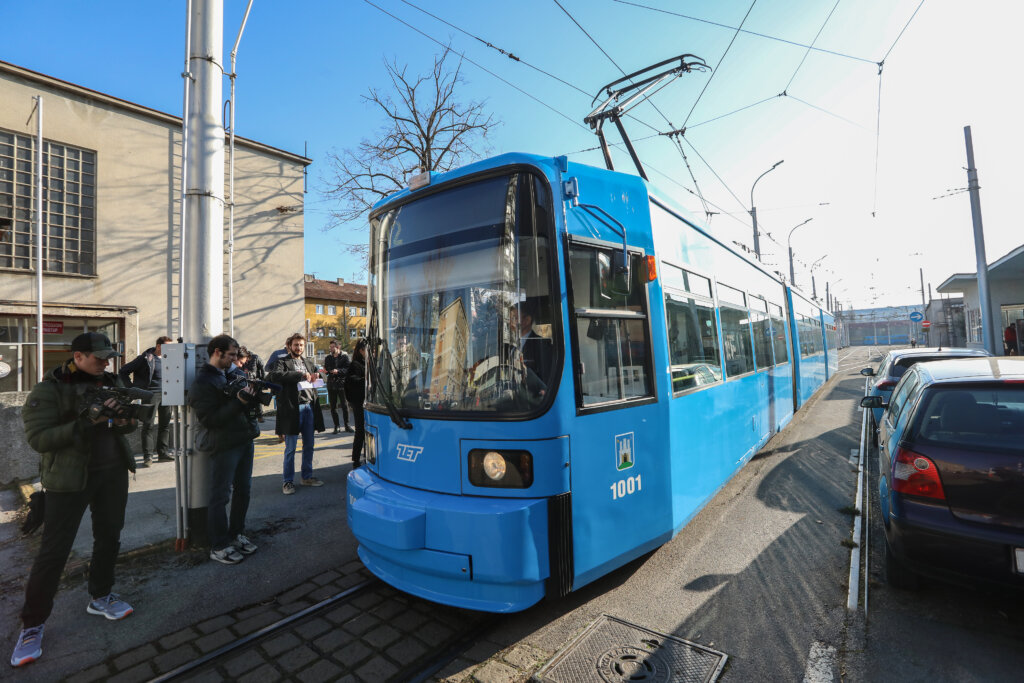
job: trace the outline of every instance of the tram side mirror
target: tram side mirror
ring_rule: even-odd
[[[611,288],[613,293],[621,295],[629,295],[631,287],[631,281],[630,262],[627,254],[619,251],[614,251],[612,257],[612,283]]]
[[[630,291],[631,280],[629,262],[623,252],[617,251],[610,254],[595,250],[595,270],[598,276],[600,284],[600,294],[603,299],[610,299],[615,295],[628,295]]]

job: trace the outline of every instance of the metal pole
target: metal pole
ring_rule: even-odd
[[[984,348],[994,355],[996,351],[988,277],[988,272],[981,212],[979,187],[976,167],[975,167],[971,127],[965,125],[964,130],[966,144],[968,185],[972,215],[976,255],[977,272],[979,291],[979,301],[981,309],[981,320],[983,343]]]
[[[234,336],[233,259],[234,243],[234,219],[235,197],[234,187],[235,135],[235,104],[236,58],[238,49],[247,20],[251,10],[253,0],[249,0],[237,37],[230,55],[231,62],[230,85],[230,113],[229,162],[229,203],[228,270],[229,335]]]
[[[225,135],[222,110],[223,0],[192,0],[188,66],[195,81],[186,120],[188,147],[185,163],[189,180],[185,195],[186,223],[193,232],[187,241],[184,268],[183,302],[188,303],[182,323],[187,341],[203,347],[212,337],[222,333],[224,325],[224,245]],[[210,469],[209,454],[193,449],[195,422],[190,411],[185,411],[187,456],[183,473],[186,509],[185,532],[195,544],[205,544]]]
[[[43,126],[42,122],[43,102],[41,95],[35,97],[37,109],[37,125],[36,156],[37,177],[36,198],[36,217],[37,239],[36,249],[37,319],[37,382],[41,382],[43,378],[43,341],[44,337],[43,322],[43,276],[45,243],[43,213],[44,174],[43,161]]]
[[[194,79],[190,71],[190,54],[192,15],[192,0],[188,0],[186,11],[186,49],[184,69],[181,75],[183,79],[183,100],[181,156],[180,219],[179,260],[179,306],[178,337],[181,341],[186,337],[185,322],[185,284],[186,232],[186,201],[187,175],[188,127],[187,122],[189,114],[191,85]]]
[[[761,257],[760,251],[759,234],[757,224],[756,208],[754,204],[754,189],[757,183],[762,177],[776,168],[785,161],[781,159],[770,168],[759,176],[754,182],[751,189],[751,208],[750,212],[752,220],[753,230],[753,245],[756,258],[760,261]]]

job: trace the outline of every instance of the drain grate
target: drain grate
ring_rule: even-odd
[[[716,680],[723,670],[727,658],[726,654],[680,638],[650,630],[608,615],[602,615],[536,675],[536,680],[542,683],[591,683],[596,680],[611,683],[642,682],[648,683],[689,682],[709,683]]]

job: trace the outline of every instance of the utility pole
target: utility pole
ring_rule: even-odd
[[[983,347],[993,355],[996,354],[994,329],[992,323],[992,314],[981,212],[979,186],[976,167],[975,166],[971,127],[965,125],[964,129],[968,168],[967,166],[968,185],[972,215],[976,256],[977,273],[982,332]]]

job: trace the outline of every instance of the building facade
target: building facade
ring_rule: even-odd
[[[337,340],[344,351],[351,351],[357,339],[366,335],[368,319],[367,312],[367,286],[347,283],[341,278],[334,280],[321,280],[307,273],[304,277],[306,332],[307,341],[311,343],[319,361],[327,351],[330,341]]]
[[[36,301],[37,96],[43,100],[44,262],[42,282],[44,371],[68,358],[71,338],[84,331],[105,331],[129,360],[163,335],[178,337],[181,197],[181,118],[0,61],[0,357],[12,369],[0,382],[0,391],[29,391],[36,379]],[[302,271],[295,266],[303,261],[304,170],[310,159],[236,136],[235,165],[235,206],[233,270],[234,320],[229,319],[228,282],[225,286],[225,329],[264,356],[279,346],[284,330],[301,329],[304,321]]]
[[[1024,351],[1024,254],[1023,244],[988,265],[989,296],[991,308],[988,314],[992,323],[990,328],[996,355],[1010,354],[1021,355]],[[962,293],[966,326],[966,345],[973,348],[984,348],[984,337],[982,327],[984,316],[980,301],[977,272],[953,274],[937,287],[937,292],[944,294]],[[1004,340],[1008,338],[1007,328],[1012,328],[1016,343],[1008,346]]]

